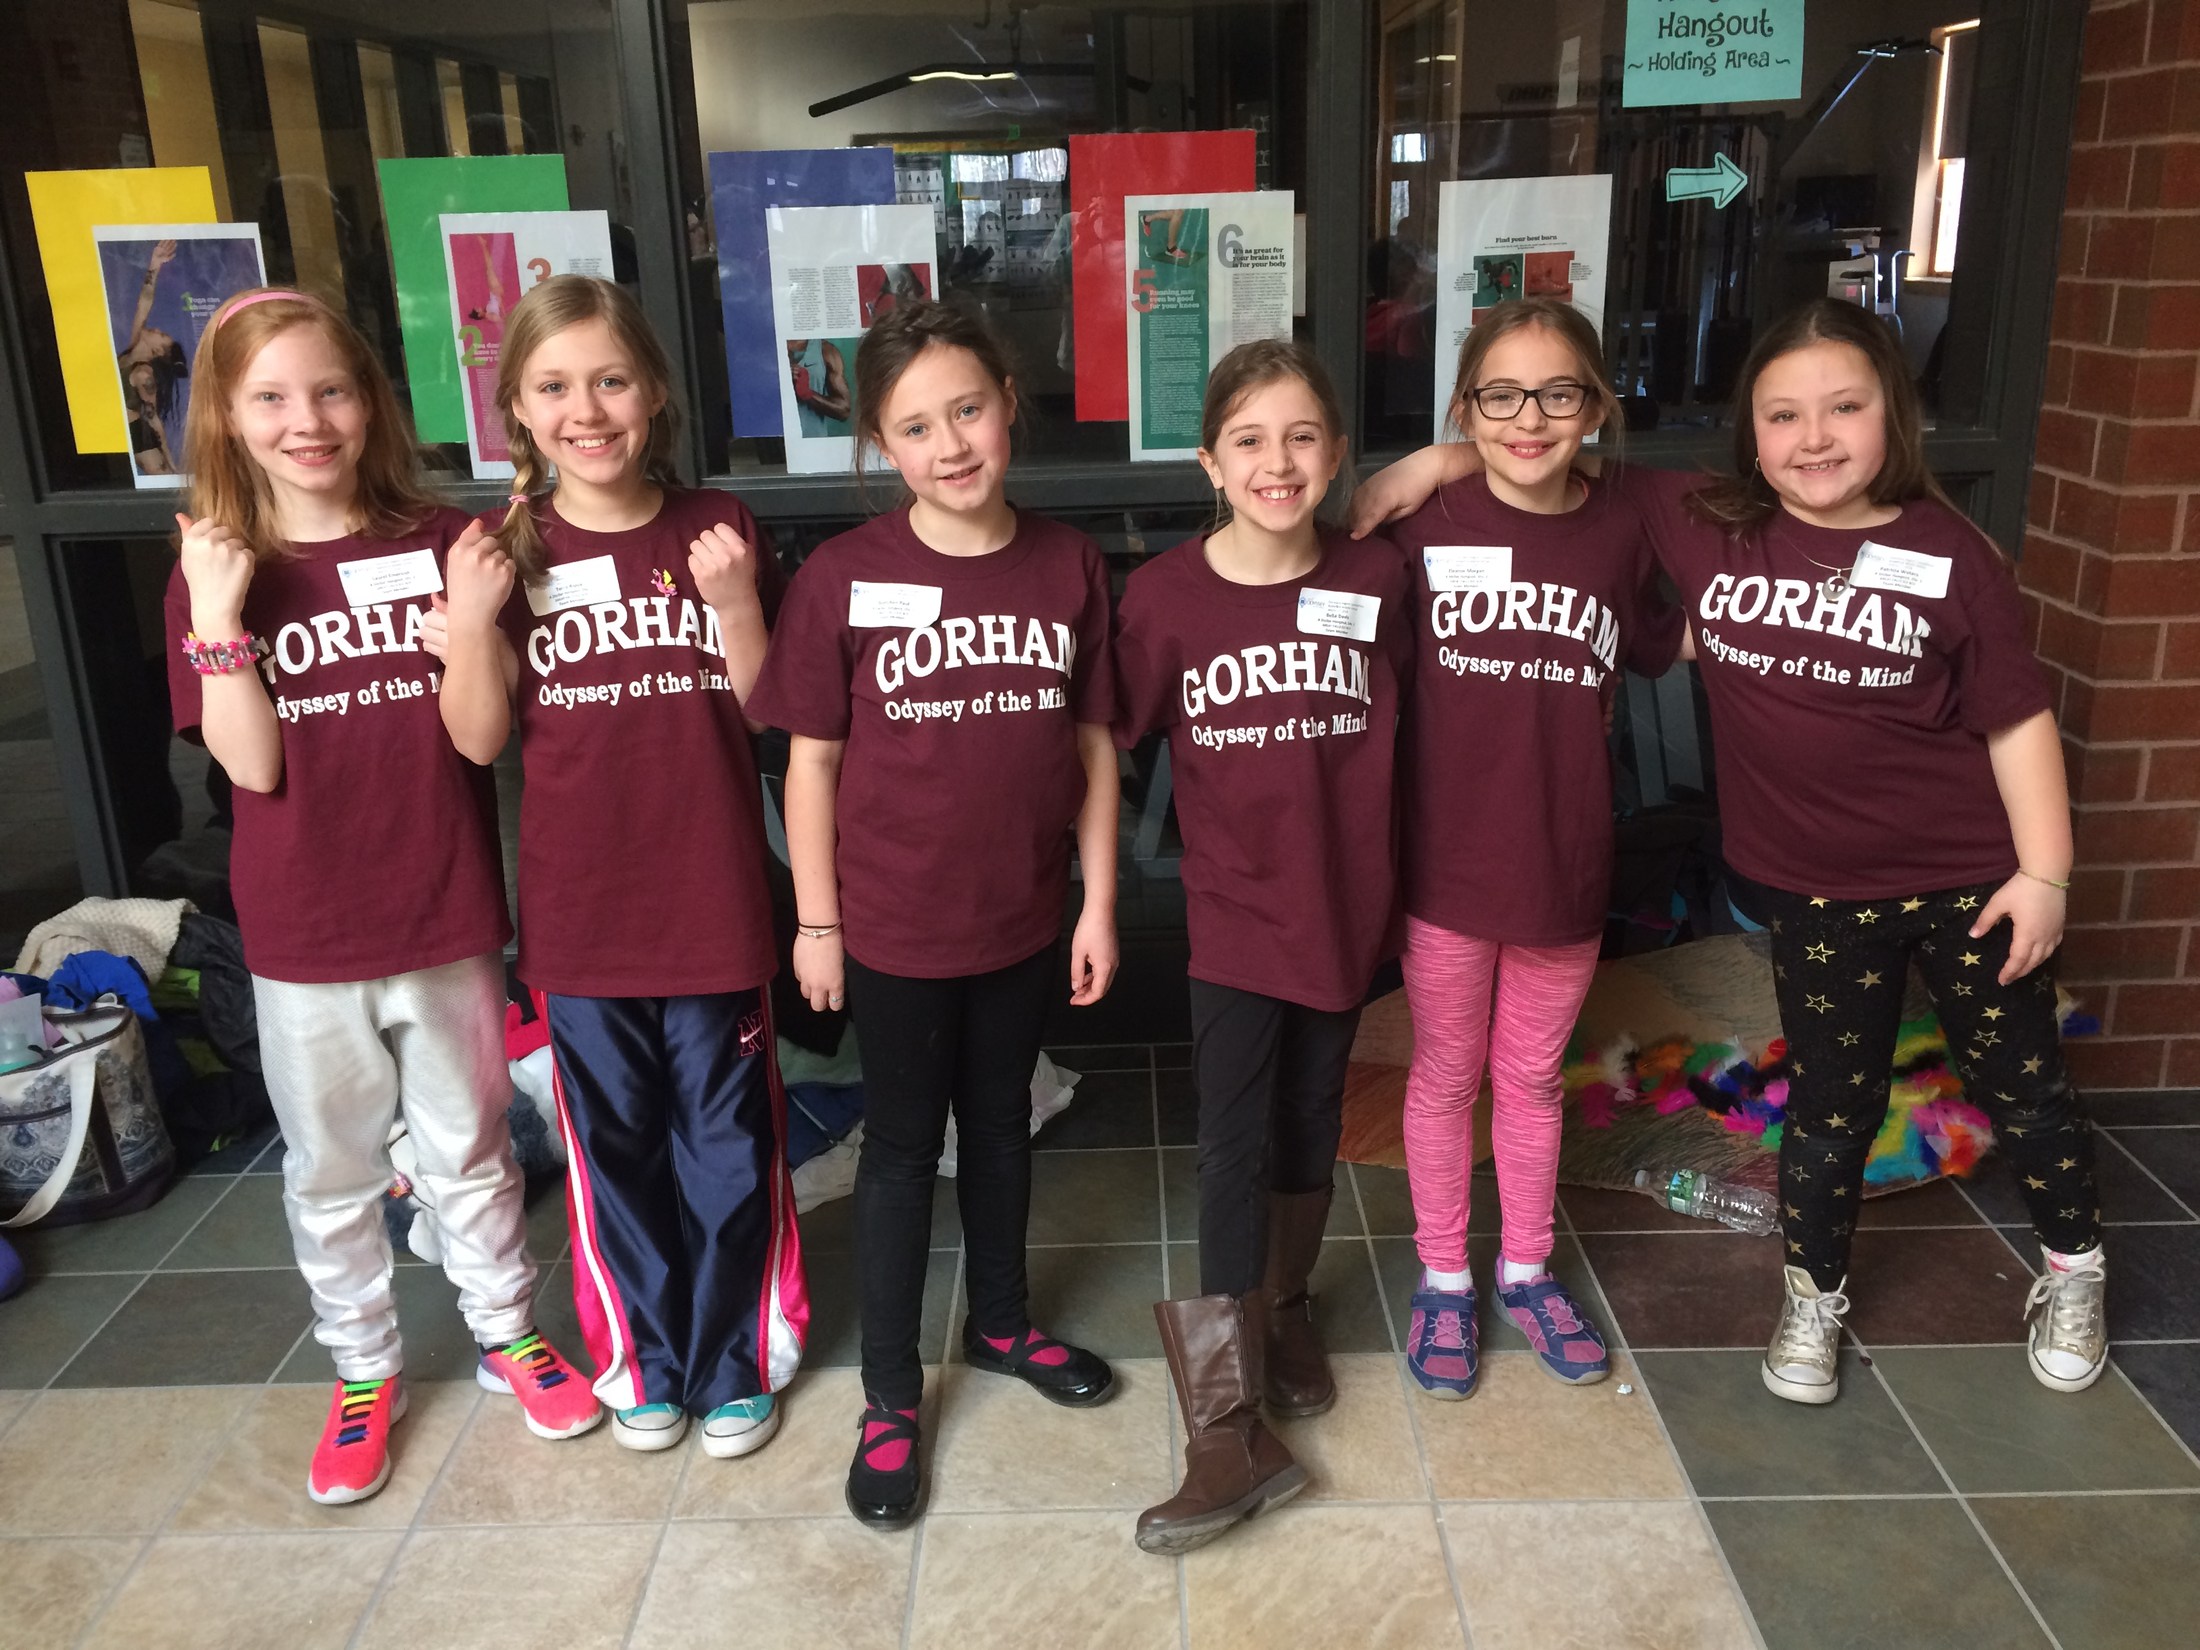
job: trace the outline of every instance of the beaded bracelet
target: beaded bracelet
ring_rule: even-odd
[[[194,632],[189,632],[180,644],[184,658],[197,673],[203,676],[227,675],[252,666],[257,658],[258,639],[247,631],[231,641],[213,642],[202,639]]]

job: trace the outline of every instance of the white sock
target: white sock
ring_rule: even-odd
[[[1471,1271],[1443,1272],[1424,1267],[1424,1284],[1427,1289],[1438,1292],[1455,1293],[1465,1292],[1471,1285]]]
[[[2075,1254],[2066,1254],[2042,1249],[2050,1267],[2057,1272],[2067,1272],[2084,1265],[2097,1264],[2105,1268],[2105,1259],[2100,1246]]]
[[[1548,1257],[1534,1263],[1518,1263],[1501,1255],[1499,1263],[1499,1281],[1501,1287],[1510,1287],[1530,1281],[1548,1272]]]

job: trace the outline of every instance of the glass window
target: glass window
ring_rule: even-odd
[[[610,8],[548,0],[476,0],[440,9],[370,0],[315,0],[309,5],[196,4],[190,0],[127,0],[112,37],[86,35],[70,53],[81,120],[65,129],[12,128],[8,171],[0,180],[38,431],[49,478],[57,488],[129,487],[131,469],[122,454],[78,454],[62,382],[48,296],[25,204],[22,172],[139,165],[207,167],[219,218],[258,224],[270,279],[298,284],[346,312],[377,346],[405,398],[407,374],[375,163],[384,158],[563,153],[570,206],[610,212],[615,247],[632,248],[632,191]],[[438,459],[464,473],[463,445],[439,447]]]
[[[1456,340],[1436,337],[1438,266],[1439,191],[1447,181],[1605,174],[1614,179],[1609,244],[1584,255],[1606,259],[1604,344],[1634,430],[1716,423],[1757,328],[1811,295],[1829,293],[1876,308],[1899,328],[1930,405],[1938,403],[1940,350],[1955,259],[1979,0],[1864,0],[1808,8],[1799,97],[1786,101],[1628,108],[1623,99],[1625,0],[1563,0],[1530,9],[1482,0],[1413,0],[1384,8],[1378,57],[1374,215],[1367,290],[1367,443],[1375,448],[1416,444],[1430,438],[1440,376],[1447,400]],[[1731,200],[1666,197],[1669,172],[1733,166],[1748,180]]]
[[[974,295],[1008,340],[1018,367],[1027,454],[1121,460],[1128,440],[1123,423],[1079,422],[1075,413],[1076,340],[1070,298],[1068,140],[1072,134],[1250,129],[1257,133],[1256,186],[1304,194],[1309,8],[1302,0],[1243,0],[1164,7],[977,2],[959,9],[853,4],[791,9],[777,0],[666,0],[681,136],[678,183],[687,208],[701,421],[708,470],[737,475],[783,467],[783,443],[732,435],[706,155],[716,151],[891,146],[898,199],[932,204],[942,289]]]
[[[29,930],[82,896],[75,845],[67,815],[53,729],[34,650],[15,547],[0,539],[0,951],[11,964]]]

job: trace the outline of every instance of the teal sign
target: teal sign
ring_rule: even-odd
[[[1623,105],[1633,107],[1797,100],[1801,95],[1805,0],[1627,0]]]
[[[1725,208],[1747,187],[1748,175],[1727,155],[1720,153],[1714,156],[1714,166],[1699,168],[1672,168],[1666,173],[1665,198],[1670,202],[1701,198],[1710,198],[1715,208]]]

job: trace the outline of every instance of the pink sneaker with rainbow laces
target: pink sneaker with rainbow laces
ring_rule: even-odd
[[[322,1436],[309,1470],[308,1493],[316,1503],[339,1506],[366,1499],[383,1489],[392,1471],[387,1442],[390,1428],[406,1412],[406,1399],[400,1376],[337,1383]]]
[[[484,1351],[476,1371],[477,1383],[487,1391],[518,1397],[527,1428],[539,1437],[556,1440],[580,1436],[600,1423],[602,1410],[588,1383],[539,1333],[531,1333],[504,1346]]]

